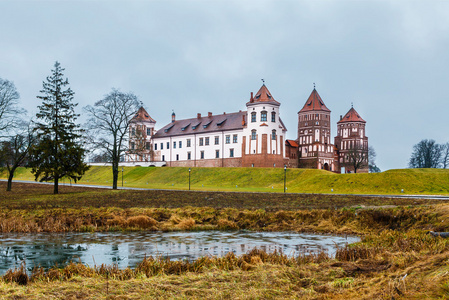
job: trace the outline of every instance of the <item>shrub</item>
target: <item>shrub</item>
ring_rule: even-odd
[[[26,270],[23,264],[18,269],[16,268],[13,270],[8,270],[4,276],[3,277],[4,281],[7,282],[14,282],[20,285],[27,285],[29,281],[29,278],[26,272]]]

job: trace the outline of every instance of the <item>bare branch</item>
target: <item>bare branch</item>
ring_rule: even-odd
[[[0,134],[10,130],[17,127],[21,115],[25,114],[25,110],[18,107],[18,101],[20,96],[13,82],[6,80],[0,78]]]
[[[101,100],[97,101],[93,106],[88,106],[84,107],[84,111],[88,114],[89,117],[86,128],[88,128],[91,139],[91,144],[96,150],[100,149],[111,158],[113,175],[113,188],[117,189],[118,169],[118,164],[121,158],[127,149],[128,135],[128,129],[131,120],[139,108],[139,102],[136,96],[132,93],[123,93],[116,89],[112,89],[112,91]]]

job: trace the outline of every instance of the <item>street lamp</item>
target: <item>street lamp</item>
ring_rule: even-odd
[[[189,173],[189,192],[191,188],[190,187],[191,183],[190,185],[191,181],[191,168],[188,169]]]
[[[286,165],[284,165],[284,193],[286,193],[286,173],[287,169]]]
[[[124,169],[123,166],[121,172],[122,170],[122,188],[123,186],[123,175]]]

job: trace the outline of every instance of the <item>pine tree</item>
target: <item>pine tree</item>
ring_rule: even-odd
[[[77,105],[73,103],[74,93],[68,86],[68,79],[63,78],[63,70],[57,61],[51,75],[43,83],[43,88],[37,98],[42,100],[42,105],[38,106],[39,111],[36,115],[37,119],[35,123],[35,128],[37,143],[31,148],[30,155],[30,165],[36,180],[43,181],[54,181],[54,194],[58,194],[58,184],[60,178],[67,177],[73,179],[76,183],[87,170],[88,166],[84,162],[85,151],[82,146],[81,142],[82,132],[80,125],[75,123],[80,114],[75,114],[74,109]]]

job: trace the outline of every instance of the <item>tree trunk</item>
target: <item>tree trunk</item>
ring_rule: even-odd
[[[58,190],[58,182],[59,178],[56,176],[55,175],[54,184],[54,194],[58,194],[59,193]]]
[[[118,170],[118,166],[115,166],[114,162],[112,167],[113,175],[113,187],[111,187],[115,190],[117,189],[118,173],[119,173]]]
[[[7,185],[7,190],[5,191],[11,191],[12,185],[12,181],[14,174],[15,168],[12,168],[9,172],[8,180]]]

